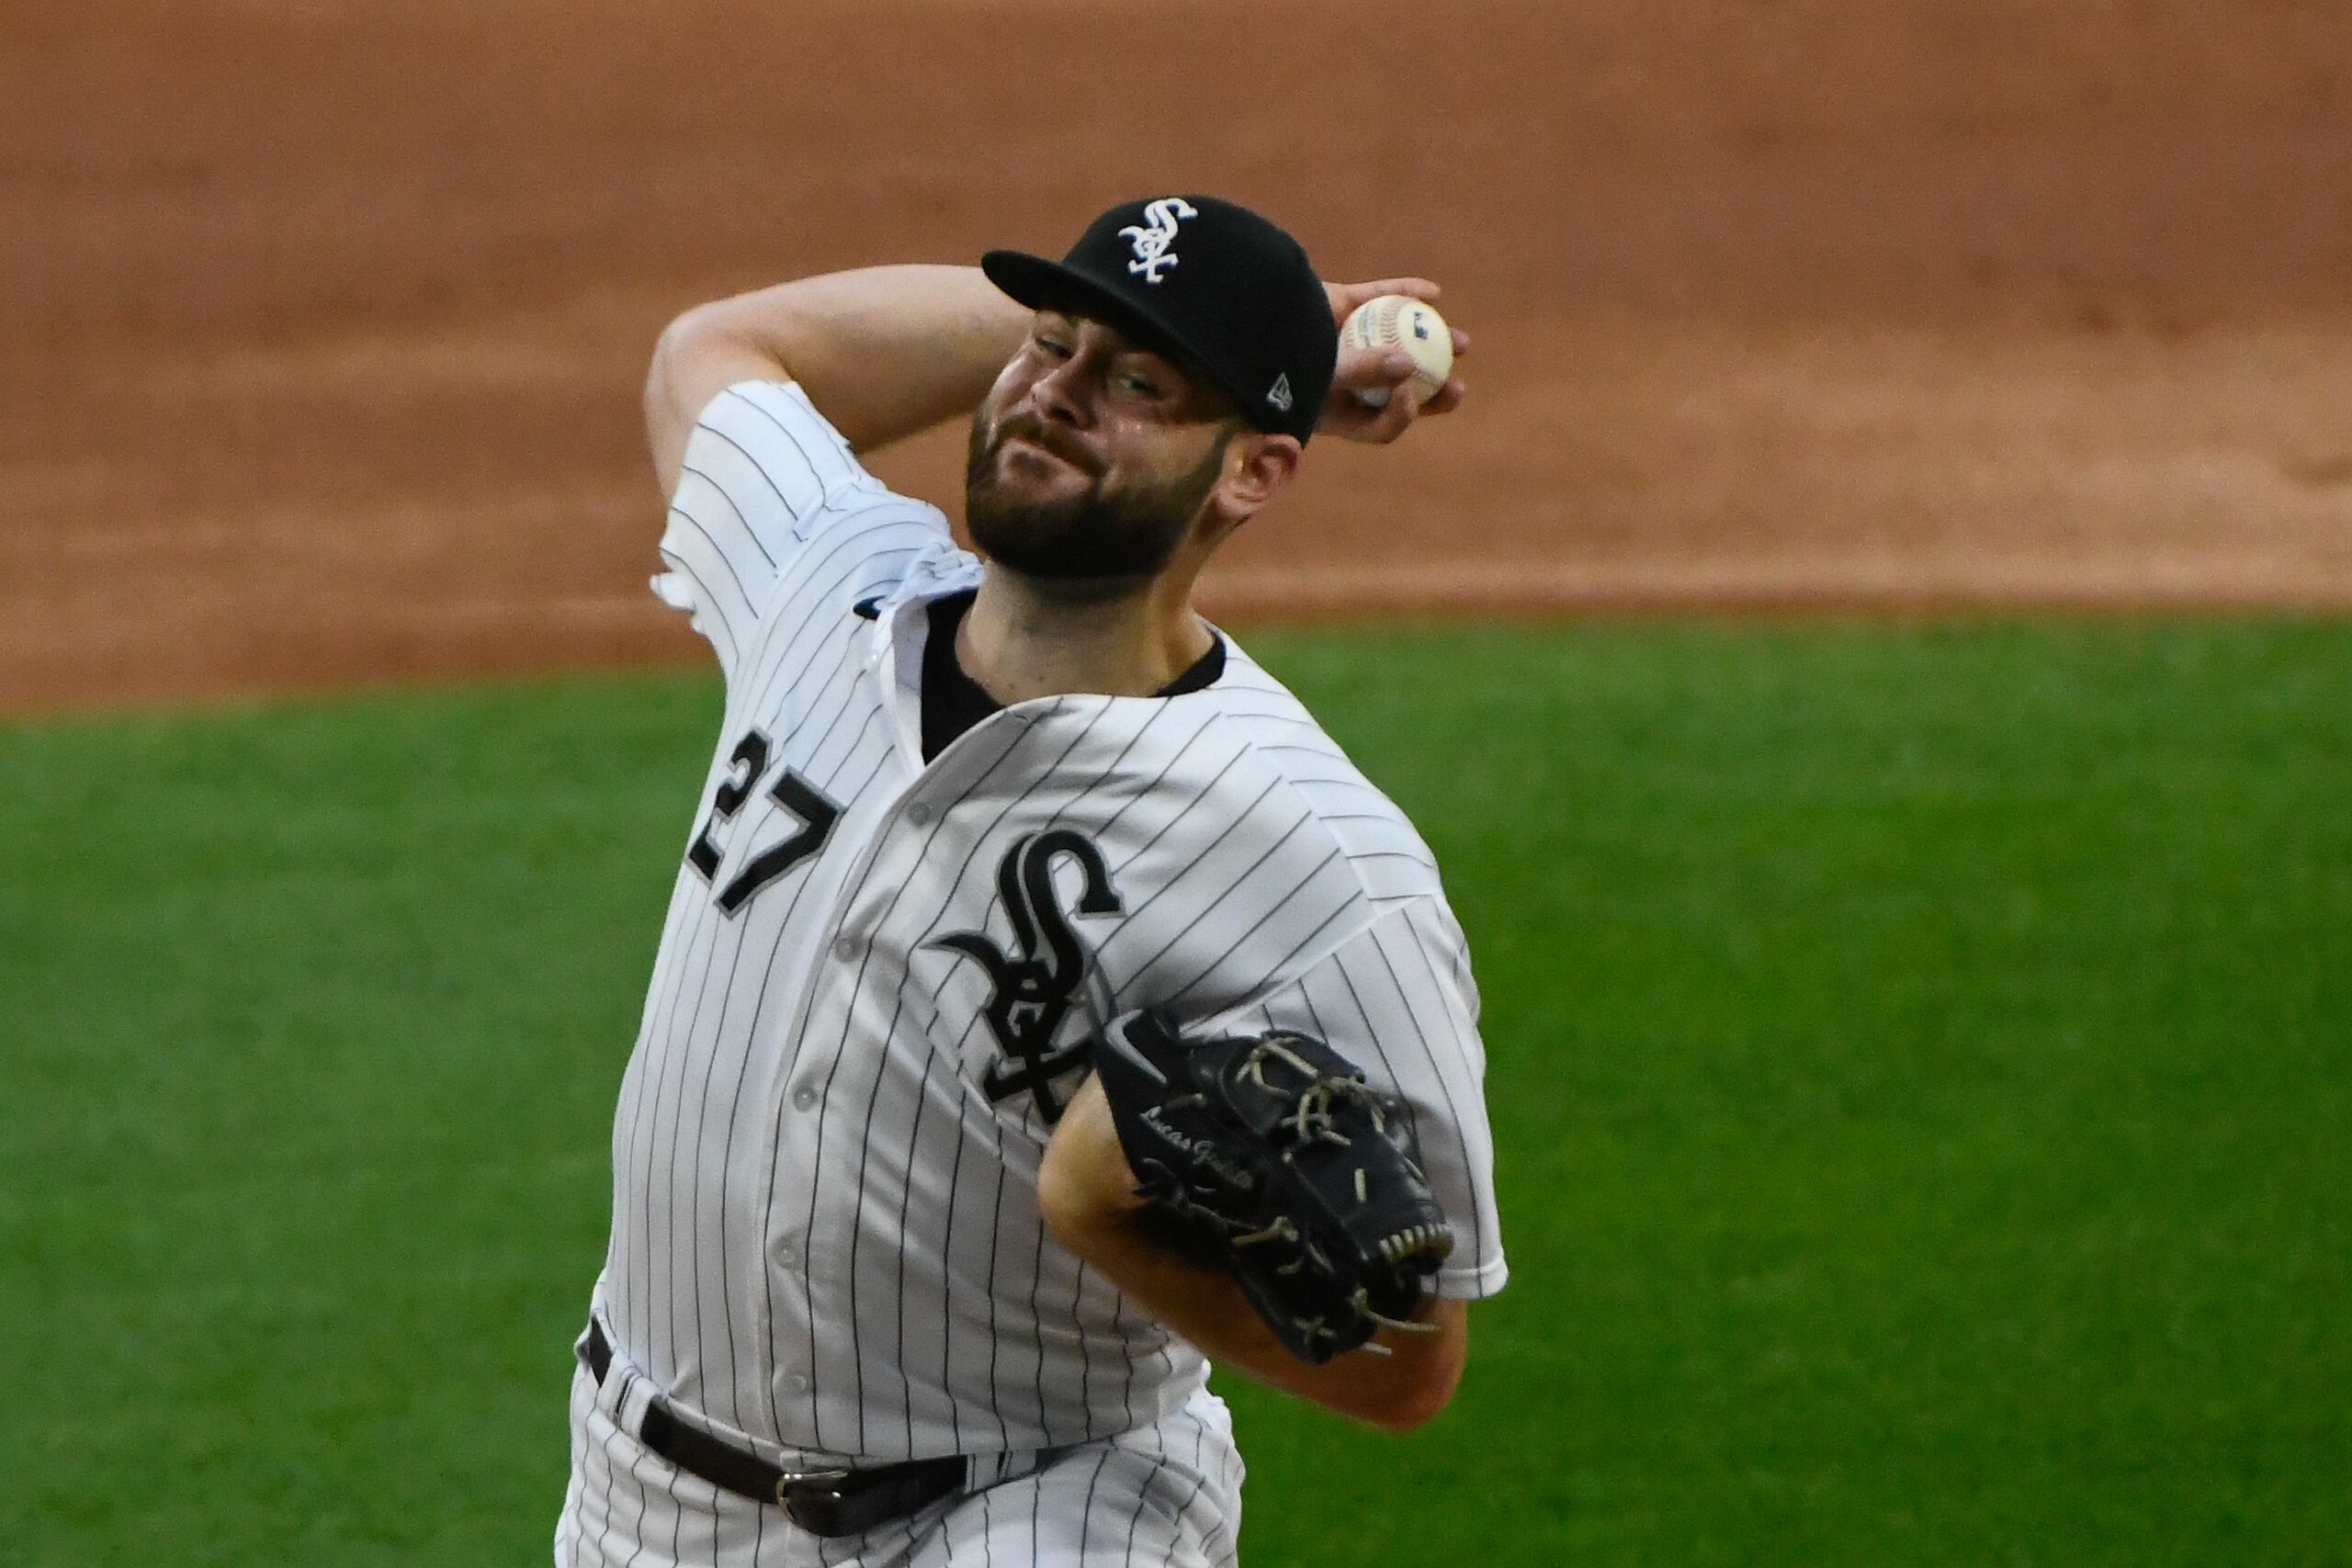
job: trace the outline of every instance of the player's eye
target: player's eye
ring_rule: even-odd
[[[1160,396],[1163,389],[1162,380],[1147,367],[1129,366],[1121,368],[1114,373],[1112,378],[1114,385],[1121,390],[1138,397],[1149,399]]]
[[[1069,358],[1072,351],[1067,343],[1055,334],[1041,332],[1034,334],[1034,340],[1041,352],[1049,357],[1059,360]]]

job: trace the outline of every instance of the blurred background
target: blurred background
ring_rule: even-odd
[[[689,304],[789,276],[884,260],[967,260],[993,243],[1058,249],[1103,205],[1162,187],[1230,192],[1292,226],[1330,276],[1431,275],[1474,348],[1475,415],[1399,455],[1318,454],[1315,482],[1242,540],[1217,581],[1222,611],[1709,604],[2326,604],[2352,601],[2352,344],[2342,280],[2352,274],[2352,16],[2325,0],[1698,0],[1686,4],[1118,4],[1106,0],[408,4],[117,0],[103,28],[72,7],[12,6],[0,62],[0,356],[9,397],[0,441],[0,704],[177,694],[226,686],[686,655],[684,635],[643,591],[659,510],[638,435],[634,400],[654,333]],[[953,432],[887,464],[890,477],[953,501]]]
[[[1314,448],[1306,480],[1227,552],[1207,598],[1425,828],[1479,957],[1515,1283],[1487,1309],[1461,1406],[1408,1445],[1369,1440],[1239,1387],[1254,1564],[1471,1554],[1498,1563],[2344,1562],[2352,1518],[2352,12],[2332,0],[116,0],[100,9],[0,4],[0,1319],[17,1327],[22,1418],[0,1449],[0,1563],[537,1561],[561,1490],[566,1349],[603,1245],[609,1112],[717,709],[707,654],[646,590],[662,510],[641,450],[637,393],[655,333],[694,302],[820,269],[1062,246],[1114,199],[1201,188],[1266,209],[1335,277],[1427,274],[1473,339],[1466,410],[1391,451]],[[886,478],[955,510],[960,430],[881,455]]]

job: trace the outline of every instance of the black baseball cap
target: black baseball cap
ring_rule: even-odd
[[[1334,372],[1339,340],[1327,295],[1301,244],[1284,231],[1246,208],[1211,197],[1193,195],[1141,199],[1116,206],[1098,218],[1060,262],[1009,250],[989,250],[980,260],[985,276],[1012,299],[1034,309],[1061,310],[1096,319],[1192,365],[1228,395],[1250,424],[1307,441],[1317,425]]]

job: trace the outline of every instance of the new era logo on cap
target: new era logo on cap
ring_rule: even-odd
[[[1289,412],[1295,400],[1288,376],[1285,372],[1278,378],[1267,395],[1267,402],[1279,412]]]

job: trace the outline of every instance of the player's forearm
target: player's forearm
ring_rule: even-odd
[[[1186,1259],[1134,1215],[1048,1208],[1047,1218],[1058,1239],[1102,1272],[1142,1308],[1219,1364],[1229,1366],[1260,1382],[1387,1431],[1408,1432],[1435,1416],[1449,1402],[1459,1379],[1461,1337],[1457,1322],[1427,1336],[1384,1330],[1375,1342],[1390,1353],[1366,1349],[1346,1352],[1317,1368],[1294,1358],[1261,1320],[1227,1273]],[[1432,1302],[1433,1316],[1458,1319],[1460,1303]]]
[[[1443,1409],[1457,1386],[1466,1351],[1466,1314],[1461,1303],[1432,1301],[1426,1315],[1437,1333],[1382,1331],[1376,1341],[1390,1352],[1348,1351],[1317,1368],[1295,1358],[1257,1314],[1229,1274],[1178,1253],[1146,1215],[1099,1083],[1090,1078],[1067,1109],[1040,1168],[1038,1198],[1047,1224],[1063,1245],[1100,1270],[1147,1311],[1217,1362],[1231,1365],[1258,1381],[1389,1431],[1410,1430]]]
[[[996,289],[976,267],[896,265],[808,277],[698,307],[680,317],[662,335],[647,384],[646,410],[657,463],[666,486],[674,474],[676,452],[665,453],[665,434],[679,451],[704,405],[728,384],[752,378],[797,381],[820,412],[864,452],[967,412],[976,406],[1019,344],[1032,315]]]

